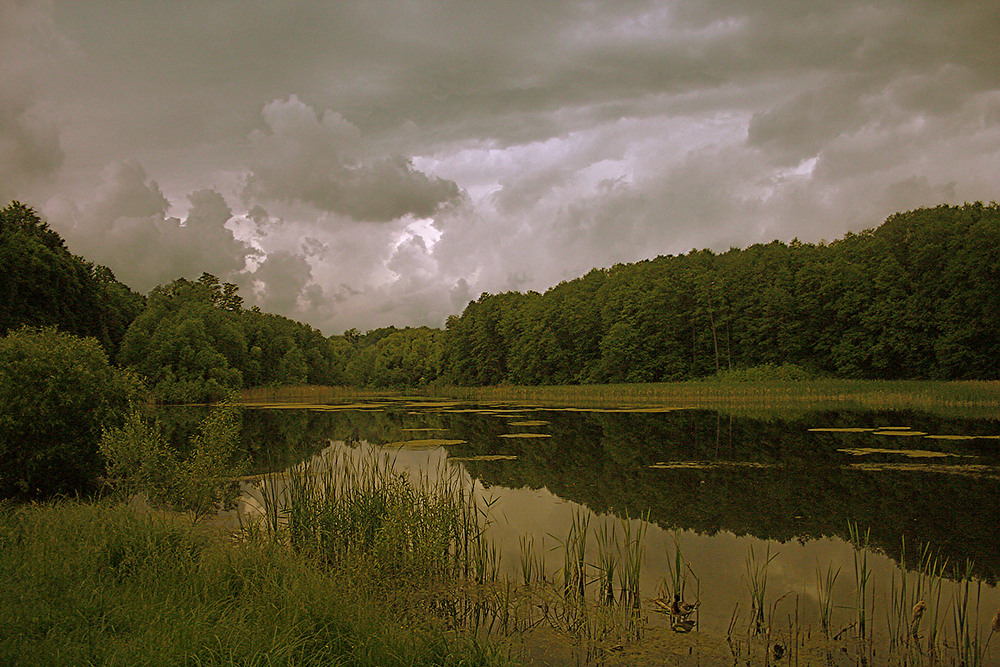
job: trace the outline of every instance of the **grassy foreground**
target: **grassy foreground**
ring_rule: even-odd
[[[370,580],[361,573],[322,568],[286,547],[262,539],[236,543],[196,529],[182,520],[152,516],[119,504],[66,501],[40,505],[0,508],[0,665],[505,665],[505,656],[489,646],[447,630],[432,621],[408,615],[407,586],[397,581]]]

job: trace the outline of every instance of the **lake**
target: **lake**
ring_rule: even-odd
[[[697,409],[558,408],[505,404],[481,405],[399,398],[385,401],[311,409],[278,407],[245,410],[243,436],[258,471],[279,470],[310,457],[341,450],[391,458],[400,470],[429,476],[456,465],[465,483],[490,504],[489,535],[498,548],[502,573],[519,581],[526,548],[543,559],[546,578],[556,581],[564,561],[562,548],[573,520],[587,522],[587,564],[597,566],[599,532],[643,534],[640,585],[646,624],[657,628],[671,625],[653,601],[668,591],[678,564],[683,572],[685,602],[697,602],[695,635],[738,636],[735,651],[752,653],[750,608],[753,589],[764,583],[764,609],[771,621],[774,643],[795,644],[792,635],[819,634],[825,605],[831,634],[845,639],[857,633],[857,564],[862,562],[871,656],[855,646],[829,658],[836,664],[883,663],[891,625],[910,622],[914,586],[921,583],[929,606],[918,632],[925,643],[931,619],[936,617],[943,656],[976,625],[981,646],[1000,602],[996,584],[1000,568],[1000,420],[933,416],[918,412],[816,412],[755,418]],[[254,482],[247,483],[240,511],[252,514],[259,505]],[[964,626],[956,626],[955,605],[967,587],[971,600],[957,606],[970,615]],[[1000,638],[994,639],[985,664],[1000,664]],[[190,429],[195,420],[177,418],[173,429]],[[897,591],[904,573],[908,576],[909,598]],[[892,614],[892,599],[903,600],[906,610]],[[837,571],[824,606],[824,583]],[[918,576],[931,568],[942,577]]]

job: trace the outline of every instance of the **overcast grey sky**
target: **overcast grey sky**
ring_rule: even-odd
[[[196,278],[204,270],[241,285],[246,302],[312,324],[328,334],[392,325],[440,325],[483,291],[542,290],[593,268],[707,247],[720,251],[775,239],[817,241],[876,226],[894,210],[997,198],[1000,174],[1000,2],[710,1],[519,1],[133,0],[0,0],[0,201],[19,199],[37,208],[78,254],[111,267],[124,282],[143,292],[178,277]]]

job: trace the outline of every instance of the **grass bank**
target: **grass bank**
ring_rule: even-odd
[[[714,409],[737,415],[776,415],[799,411],[834,410],[919,410],[943,415],[973,417],[995,417],[1000,415],[1000,381],[937,382],[927,381],[869,381],[825,379],[792,381],[730,381],[710,380],[670,383],[605,385],[457,387],[435,387],[428,390],[434,395],[479,403],[502,402],[522,402],[553,406],[606,407],[673,407]]]
[[[773,380],[708,379],[673,383],[635,383],[603,385],[513,386],[464,387],[440,385],[415,388],[408,391],[336,387],[303,386],[247,389],[240,393],[245,403],[289,403],[318,404],[371,399],[429,396],[467,401],[473,403],[526,403],[558,407],[589,407],[612,408],[672,407],[713,409],[740,416],[773,416],[820,410],[917,410],[947,416],[992,418],[1000,415],[1000,381],[882,381],[833,379]]]
[[[507,663],[502,653],[469,637],[450,631],[429,617],[412,615],[408,600],[412,587],[323,566],[284,546],[264,540],[234,541],[193,528],[189,523],[139,512],[122,505],[66,501],[40,505],[0,507],[0,659],[2,665],[498,665]]]

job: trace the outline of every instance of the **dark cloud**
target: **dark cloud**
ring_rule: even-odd
[[[311,268],[304,257],[284,251],[277,251],[269,254],[250,277],[255,283],[256,302],[267,311],[292,316],[299,311],[299,300],[304,294],[312,279]]]
[[[634,0],[614,2],[326,2],[165,3],[129,0],[59,3],[21,0],[0,7],[0,192],[44,193],[42,207],[77,249],[146,287],[186,271],[207,270],[255,285],[262,304],[329,329],[441,322],[482,291],[544,289],[590,268],[706,246],[720,250],[775,238],[817,240],[876,225],[895,209],[996,198],[1000,154],[1000,4],[991,1],[781,2]]]
[[[361,138],[358,129],[338,114],[328,110],[318,118],[313,110],[293,95],[289,99],[270,102],[262,111],[268,130],[251,135],[254,153],[247,189],[248,196],[301,201],[311,204],[322,210],[342,214],[361,221],[388,221],[408,215],[422,217],[431,216],[440,205],[458,196],[456,183],[427,175],[416,170],[409,159],[401,156],[382,157],[370,160],[361,160]]]
[[[104,179],[93,200],[80,209],[71,203],[57,202],[51,209],[51,222],[66,238],[73,251],[101,264],[111,266],[120,279],[143,292],[180,277],[195,278],[205,271],[227,280],[243,269],[250,249],[225,226],[232,218],[232,212],[221,194],[211,189],[199,190],[187,196],[188,212],[184,220],[167,215],[169,204],[156,182],[148,179],[142,166],[133,161],[113,164],[103,174]]]

